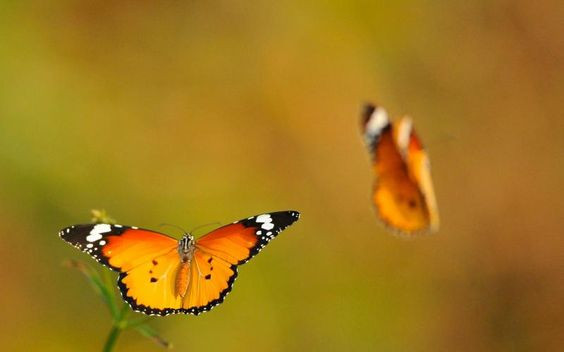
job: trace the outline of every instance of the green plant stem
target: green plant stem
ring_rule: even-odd
[[[110,352],[113,350],[119,336],[122,330],[119,326],[115,325],[113,325],[108,336],[103,349],[103,352]]]
[[[129,308],[127,304],[123,304],[123,306],[117,317],[114,320],[112,328],[108,336],[104,345],[103,352],[111,352],[114,348],[118,338],[121,333],[127,326],[125,322],[127,315],[129,311]]]

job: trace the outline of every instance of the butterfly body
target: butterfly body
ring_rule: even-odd
[[[273,238],[281,231],[299,218],[299,212],[288,211],[257,215],[219,228],[197,239],[188,233],[179,240],[157,232],[128,226],[109,224],[96,224],[76,225],[63,229],[60,233],[61,238],[90,255],[99,262],[119,272],[118,286],[123,297],[134,310],[151,315],[165,315],[178,313],[197,314],[207,311],[223,301],[225,297],[231,290],[233,283],[237,276],[237,266],[246,262],[255,255]]]
[[[190,269],[195,247],[194,246],[194,239],[192,235],[186,234],[179,242],[178,248],[179,260],[179,266],[176,272],[175,288],[175,292],[178,297],[184,298],[188,289],[189,281]]]
[[[428,157],[419,138],[415,132],[412,121],[408,116],[393,122],[389,121],[386,111],[382,108],[371,105],[367,105],[362,116],[364,139],[372,158],[375,180],[373,190],[373,201],[379,217],[386,225],[397,233],[409,236],[421,233],[438,231],[439,222],[438,212],[430,172],[430,165]]]

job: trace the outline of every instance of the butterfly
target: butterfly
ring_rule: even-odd
[[[389,227],[397,233],[410,236],[421,233],[438,231],[439,219],[430,171],[430,162],[421,142],[413,128],[412,120],[406,116],[391,123],[385,109],[367,103],[362,114],[362,127],[365,143],[371,155],[375,179],[373,190],[373,201],[379,218]]]
[[[129,226],[105,223],[74,225],[61,230],[59,234],[61,238],[77,248],[91,255],[94,259],[119,273],[118,286],[122,296],[133,310],[150,315],[165,315],[182,313],[196,315],[208,311],[222,302],[231,289],[236,278],[238,266],[245,263],[260,251],[283,230],[299,219],[300,214],[296,211],[280,211],[253,216],[218,228],[197,239],[188,232],[179,240],[155,231]]]

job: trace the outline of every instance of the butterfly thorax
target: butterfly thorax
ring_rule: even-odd
[[[184,297],[186,294],[189,285],[190,269],[190,265],[195,247],[194,244],[194,237],[189,234],[185,234],[179,242],[178,251],[180,259],[180,263],[177,271],[175,283],[175,292],[177,296]]]
[[[179,242],[178,248],[178,252],[180,257],[180,259],[183,263],[191,261],[192,256],[194,248],[195,248],[194,243],[194,238],[193,236],[189,234],[185,234]]]

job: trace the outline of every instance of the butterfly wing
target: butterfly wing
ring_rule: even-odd
[[[230,291],[237,276],[237,265],[232,264],[210,254],[197,248],[195,249],[191,265],[188,291],[183,303],[183,312],[197,315],[208,310],[221,303]]]
[[[133,310],[150,315],[166,315],[181,312],[183,298],[176,294],[175,288],[177,271],[180,269],[179,255],[175,247],[164,254],[153,256],[151,260],[144,262],[128,271],[120,273],[118,280],[118,286],[125,301],[130,305]]]
[[[299,219],[299,213],[295,211],[284,211],[257,215],[219,228],[198,239],[196,242],[187,297],[184,302],[183,308],[190,313],[197,314],[210,309],[221,302],[230,291],[237,275],[237,266],[245,263],[263,248],[284,229]]]
[[[439,217],[438,212],[431,175],[431,169],[429,157],[423,147],[421,142],[412,126],[411,120],[406,116],[398,122],[396,143],[400,150],[405,150],[402,155],[406,161],[410,179],[416,182],[420,191],[429,216],[427,220],[427,227],[429,232],[436,232],[439,227]],[[410,136],[405,139],[401,134]]]
[[[386,112],[383,108],[370,105],[366,107],[363,117],[365,141],[373,158],[373,167],[376,177],[374,185],[373,200],[380,218],[384,223],[400,233],[410,235],[436,229],[438,225],[438,219],[428,164],[428,160],[420,142],[412,128],[411,121],[407,119],[403,119],[394,124],[390,123]]]
[[[177,251],[178,241],[171,237],[157,232],[120,225],[102,224],[74,225],[60,231],[61,238],[90,255],[99,262],[120,273],[118,283],[122,296],[134,310],[148,314],[155,314],[164,315],[169,314],[182,307],[181,299],[175,295],[174,289],[176,272],[179,266],[179,256]]]

